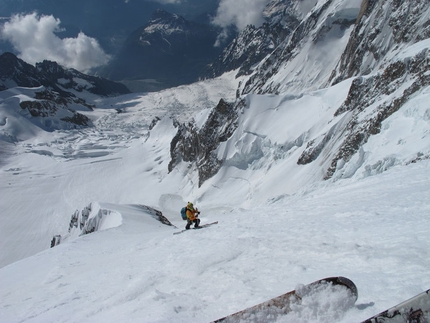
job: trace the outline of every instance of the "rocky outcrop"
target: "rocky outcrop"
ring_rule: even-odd
[[[380,133],[382,122],[398,111],[416,93],[423,88],[430,86],[430,67],[427,62],[430,49],[424,49],[414,56],[395,61],[389,65],[380,73],[365,77],[357,77],[352,83],[347,98],[335,113],[335,117],[343,115],[347,117],[348,122],[341,126],[335,125],[332,129],[338,128],[319,138],[310,141],[297,162],[303,165],[315,161],[325,150],[325,154],[330,156],[330,162],[325,172],[325,179],[331,178],[336,171],[339,165],[343,165],[351,159],[368,140],[371,136]],[[329,150],[334,146],[338,146],[336,150]]]
[[[44,130],[48,131],[71,128],[80,127],[78,126],[85,127],[92,125],[92,123],[88,117],[64,106],[59,105],[51,101],[45,100],[34,100],[30,101],[21,101],[20,106],[23,110],[27,110],[32,117],[38,117],[41,122],[41,126]],[[59,124],[60,121],[70,125],[69,127]],[[63,116],[58,117],[59,113]]]
[[[59,86],[66,91],[73,90],[79,92],[87,91],[93,94],[109,97],[130,93],[130,92],[126,86],[120,83],[111,81],[103,78],[84,74],[74,69],[66,69],[54,62],[45,60],[45,61],[36,64],[36,69],[42,74],[44,75],[49,84],[43,84],[41,85],[55,87]]]
[[[391,64],[380,74],[367,78],[359,78],[355,79],[351,86],[346,102],[337,110],[336,115],[348,112],[352,112],[352,117],[346,128],[346,137],[331,162],[331,164],[326,173],[326,178],[330,178],[336,170],[339,161],[348,161],[371,136],[380,132],[382,122],[395,113],[419,90],[430,85],[430,67],[427,63],[430,52],[427,48],[411,59],[404,61],[398,61]],[[364,111],[373,105],[375,106],[368,112]]]
[[[271,9],[277,14],[272,17],[267,17],[267,22],[257,28],[252,25],[247,26],[224,50],[222,54],[213,62],[208,66],[203,74],[203,77],[216,77],[221,75],[226,72],[238,69],[237,77],[244,75],[250,75],[253,71],[254,67],[259,63],[279,45],[283,41],[292,33],[299,23],[298,18],[284,8],[279,8],[281,13],[274,8]]]
[[[13,54],[7,52],[0,55],[0,87],[6,89],[17,86],[24,87],[36,87],[43,86],[58,93],[63,97],[83,101],[76,94],[84,91],[103,96],[115,96],[131,92],[122,84],[97,77],[86,75],[74,69],[68,69],[61,66],[54,62],[48,61],[44,61],[33,66],[20,59]]]
[[[315,6],[308,15],[299,22],[291,35],[281,42],[259,65],[243,87],[242,94],[257,93],[262,94],[271,93],[276,94],[291,87],[290,91],[306,90],[306,88],[319,88],[326,80],[315,77],[312,79],[306,79],[307,75],[299,75],[303,73],[299,67],[295,72],[298,77],[290,77],[289,81],[283,84],[276,79],[276,75],[297,57],[306,46],[316,46],[327,42],[327,35],[332,34],[339,38],[339,34],[343,34],[355,23],[356,17],[354,8],[342,11],[336,12],[336,7],[332,8],[333,1],[331,0],[320,6]],[[313,64],[312,61],[305,61],[298,64]],[[294,84],[294,88],[288,85],[288,83]]]
[[[90,119],[84,115],[75,111],[69,106],[79,106],[84,110],[91,110],[96,107],[85,100],[89,93],[104,96],[114,96],[131,92],[124,85],[104,79],[83,74],[73,69],[66,69],[54,62],[46,61],[33,66],[16,57],[11,53],[0,54],[0,90],[5,90],[16,87],[36,88],[28,92],[32,96],[22,95],[18,106],[22,109],[21,113],[25,116],[30,116],[31,121],[46,131],[92,126]]]
[[[67,129],[79,127],[85,127],[92,126],[92,122],[88,117],[69,108],[70,98],[62,97],[59,93],[44,89],[39,92],[35,92],[35,97],[31,100],[24,100],[19,103],[22,110],[26,110],[31,116],[35,123],[45,130],[50,131],[62,129]],[[86,104],[86,102],[82,100],[81,104],[91,109],[93,107]]]
[[[116,222],[118,223],[112,227],[119,226],[122,221],[122,215],[116,211],[102,207],[97,203],[92,203],[85,207],[84,207],[82,211],[76,210],[72,215],[70,220],[68,232],[75,236],[79,236],[84,235],[102,230],[110,225],[105,226],[104,221],[109,218],[115,217],[117,220],[112,222]],[[146,205],[130,205],[130,207],[137,207],[144,214],[150,216],[164,225],[173,226],[169,220],[164,216],[162,212]]]
[[[238,126],[237,121],[239,113],[244,108],[245,103],[241,101],[235,104],[229,103],[221,99],[217,106],[211,112],[204,125],[199,130],[194,122],[177,125],[178,131],[171,143],[171,161],[169,164],[169,173],[178,164],[182,161],[195,165],[197,168],[199,176],[199,186],[209,178],[216,174],[222,165],[223,161],[217,157],[216,150],[221,142],[225,142],[234,132]]]
[[[429,9],[429,5],[428,1],[414,0],[408,2],[391,0],[378,1],[370,0],[364,0],[362,5],[358,19],[345,50],[341,57],[337,67],[333,72],[329,80],[329,84],[335,84],[347,78],[360,75],[367,75],[380,68],[385,64],[384,57],[392,50],[396,48],[398,49],[425,39],[430,38],[430,21],[428,17]]]
[[[298,166],[318,162],[326,179],[330,178],[361,149],[371,136],[379,133],[383,122],[402,108],[415,94],[430,84],[428,40],[430,36],[430,8],[427,1],[415,0],[410,3],[393,0],[376,1],[364,0],[359,8],[357,1],[347,4],[332,0],[317,5],[301,19],[294,31],[283,40],[252,69],[244,60],[240,60],[240,54],[251,48],[256,52],[262,43],[263,35],[274,35],[275,31],[269,29],[267,24],[260,28],[249,27],[227,48],[231,50],[224,58],[233,57],[237,60],[225,61],[227,65],[239,69],[239,73],[251,75],[239,86],[239,97],[250,94],[292,94],[300,96],[294,89],[302,90],[307,93],[313,90],[329,87],[350,77],[356,77],[352,82],[346,99],[334,115],[329,130],[324,133],[316,133],[315,137],[304,135],[300,147],[304,147],[297,161]],[[197,129],[194,124],[182,125],[172,145],[172,160],[169,170],[182,160],[196,165],[199,172],[199,184],[217,172],[224,163],[216,153],[221,141],[231,137],[232,132],[222,136],[223,130],[208,120],[203,128]],[[306,65],[297,67],[301,62],[317,66],[317,60],[311,61],[310,57],[319,57],[319,49],[329,50],[327,44],[332,44],[337,51],[331,52],[330,61],[323,60],[331,64],[329,69],[323,66],[312,75]],[[234,114],[240,111],[240,104],[233,104],[231,114],[226,125],[230,125],[233,132],[237,127]],[[217,116],[225,121],[221,102],[211,117]],[[258,61],[259,57],[248,55]],[[283,10],[281,16],[288,12]]]

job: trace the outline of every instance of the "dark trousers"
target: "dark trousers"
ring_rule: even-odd
[[[194,228],[198,227],[200,222],[200,219],[197,218],[193,220],[187,220],[186,230],[187,228],[187,230],[191,228],[189,227],[193,224],[191,223],[194,223]]]

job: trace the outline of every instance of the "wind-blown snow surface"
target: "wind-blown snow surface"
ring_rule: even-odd
[[[197,124],[202,124],[210,108],[226,93],[233,93],[238,83],[227,76],[223,79],[148,95],[132,95],[99,101],[98,105],[106,108],[86,113],[94,122],[94,128],[46,133],[29,128],[24,141],[13,144],[3,143],[0,167],[1,219],[0,322],[208,322],[294,289],[300,283],[306,284],[324,277],[342,275],[354,281],[358,287],[359,297],[355,307],[345,312],[324,304],[323,312],[313,302],[288,316],[279,318],[277,322],[358,322],[429,288],[430,161],[420,159],[416,152],[429,155],[429,91],[427,87],[383,123],[380,133],[371,137],[358,154],[329,181],[321,181],[320,164],[296,165],[297,159],[305,148],[300,143],[300,138],[326,132],[333,119],[333,114],[346,97],[351,79],[334,87],[298,96],[249,96],[236,133],[218,151],[219,156],[226,158],[226,166],[215,176],[197,188],[198,179],[184,162],[169,174],[166,169],[170,159],[170,142],[176,131],[170,117],[195,118]],[[91,203],[95,214],[101,209],[106,216],[98,232],[79,237],[67,232],[70,215]],[[201,211],[202,224],[218,220],[218,225],[201,230],[172,235],[185,225],[179,214],[179,208],[191,199]],[[147,205],[160,210],[179,229],[160,224],[139,205]],[[1,131],[13,131],[13,115],[1,119]],[[63,235],[63,243],[52,249],[47,249],[54,234]],[[157,115],[162,118],[151,131],[149,125]],[[0,103],[5,112],[9,101]]]
[[[1,269],[0,282],[0,321],[7,322],[207,322],[293,289],[300,283],[307,283],[326,276],[343,275],[353,280],[359,288],[359,298],[355,307],[344,313],[331,309],[319,313],[311,303],[310,309],[292,314],[292,321],[321,322],[353,322],[358,322],[426,289],[430,283],[428,269],[430,265],[428,231],[430,162],[426,161],[404,167],[396,167],[382,174],[359,181],[351,179],[331,184],[325,183],[307,192],[288,197],[271,204],[248,210],[239,208],[207,209],[202,205],[202,222],[220,220],[218,226],[174,236],[175,228],[157,224],[135,206],[103,205],[107,208],[121,213],[123,224],[115,228],[87,235]],[[170,217],[177,226],[184,225],[173,212]],[[287,315],[277,322],[291,322]]]

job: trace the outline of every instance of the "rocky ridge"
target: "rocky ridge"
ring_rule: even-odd
[[[261,27],[257,27],[250,25],[240,32],[236,38],[224,49],[222,54],[213,62],[208,66],[203,74],[203,77],[216,77],[226,72],[238,69],[237,77],[244,75],[250,75],[253,71],[254,67],[276,48],[292,33],[299,23],[299,14],[295,11],[291,5],[291,1],[272,1],[267,7],[264,13],[266,22]]]
[[[39,126],[47,131],[91,126],[93,124],[88,117],[76,111],[77,108],[84,110],[92,110],[94,105],[86,101],[87,94],[102,96],[115,96],[131,92],[124,85],[97,77],[86,75],[73,69],[67,69],[52,61],[44,61],[33,66],[20,59],[11,53],[3,53],[0,57],[0,90],[5,91],[14,87],[35,88],[27,99],[22,99],[19,104],[25,115],[29,116]]]
[[[122,84],[98,77],[87,75],[76,70],[62,67],[58,63],[46,60],[34,66],[23,61],[11,53],[6,52],[0,55],[0,90],[4,90],[15,86],[26,87],[34,87],[43,86],[57,92],[63,96],[73,98],[79,96],[75,93],[80,93],[84,91],[97,95],[104,96],[115,96],[131,92]]]
[[[169,172],[182,161],[196,165],[199,176],[199,187],[206,180],[216,174],[222,165],[223,161],[218,158],[215,152],[219,144],[226,141],[233,134],[237,127],[237,123],[238,115],[245,106],[245,102],[241,101],[235,105],[227,102],[221,99],[217,106],[211,112],[204,125],[199,129],[196,125],[194,120],[185,124],[177,124],[178,131],[171,143],[171,160],[169,164]]]
[[[322,165],[325,180],[331,178],[337,171],[342,176],[343,168],[368,140],[373,135],[379,133],[382,122],[395,113],[420,90],[429,86],[430,10],[426,1],[415,0],[411,3],[403,3],[395,0],[352,2],[342,7],[337,0],[316,4],[309,13],[305,15],[291,34],[284,39],[278,39],[276,48],[264,57],[258,65],[251,71],[248,63],[238,64],[240,73],[252,73],[238,88],[238,100],[234,103],[223,102],[222,106],[230,111],[226,114],[216,106],[210,119],[224,118],[229,125],[237,124],[240,112],[244,107],[243,98],[250,94],[273,95],[292,93],[296,95],[329,87],[348,78],[354,77],[345,102],[337,108],[333,118],[334,122],[329,131],[311,136],[304,134],[302,140],[296,141],[302,152],[297,161],[298,166],[316,162]],[[172,167],[181,160],[194,164],[199,172],[199,185],[221,168],[225,161],[216,158],[220,140],[208,140],[215,137],[228,141],[236,129],[226,132],[209,120],[200,128],[180,126],[177,135],[172,143]],[[261,35],[276,34],[267,24],[259,28],[250,27],[228,47],[235,53],[263,44]],[[312,50],[325,49],[327,44],[333,48],[327,67],[317,61],[322,57],[313,54]],[[430,157],[424,153],[416,152],[407,162]],[[315,74],[303,73],[308,66],[312,66]],[[286,9],[280,21],[290,14]],[[209,143],[202,149],[201,142]],[[239,47],[238,39],[245,42]],[[231,51],[226,57],[234,57]],[[195,150],[179,148],[186,146]],[[306,62],[299,60],[306,56]]]

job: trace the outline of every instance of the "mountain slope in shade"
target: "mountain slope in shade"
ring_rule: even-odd
[[[0,96],[3,102],[7,102],[10,108],[4,111],[9,117],[3,116],[11,121],[15,118],[19,118],[25,123],[22,117],[46,131],[87,127],[93,124],[87,116],[76,111],[90,111],[96,106],[88,98],[98,96],[116,96],[130,92],[124,85],[98,77],[89,76],[72,69],[63,68],[55,62],[45,61],[34,66],[28,64],[11,53],[3,53],[0,57]],[[14,142],[26,138],[25,131],[16,131],[16,127],[3,127],[2,139]]]

